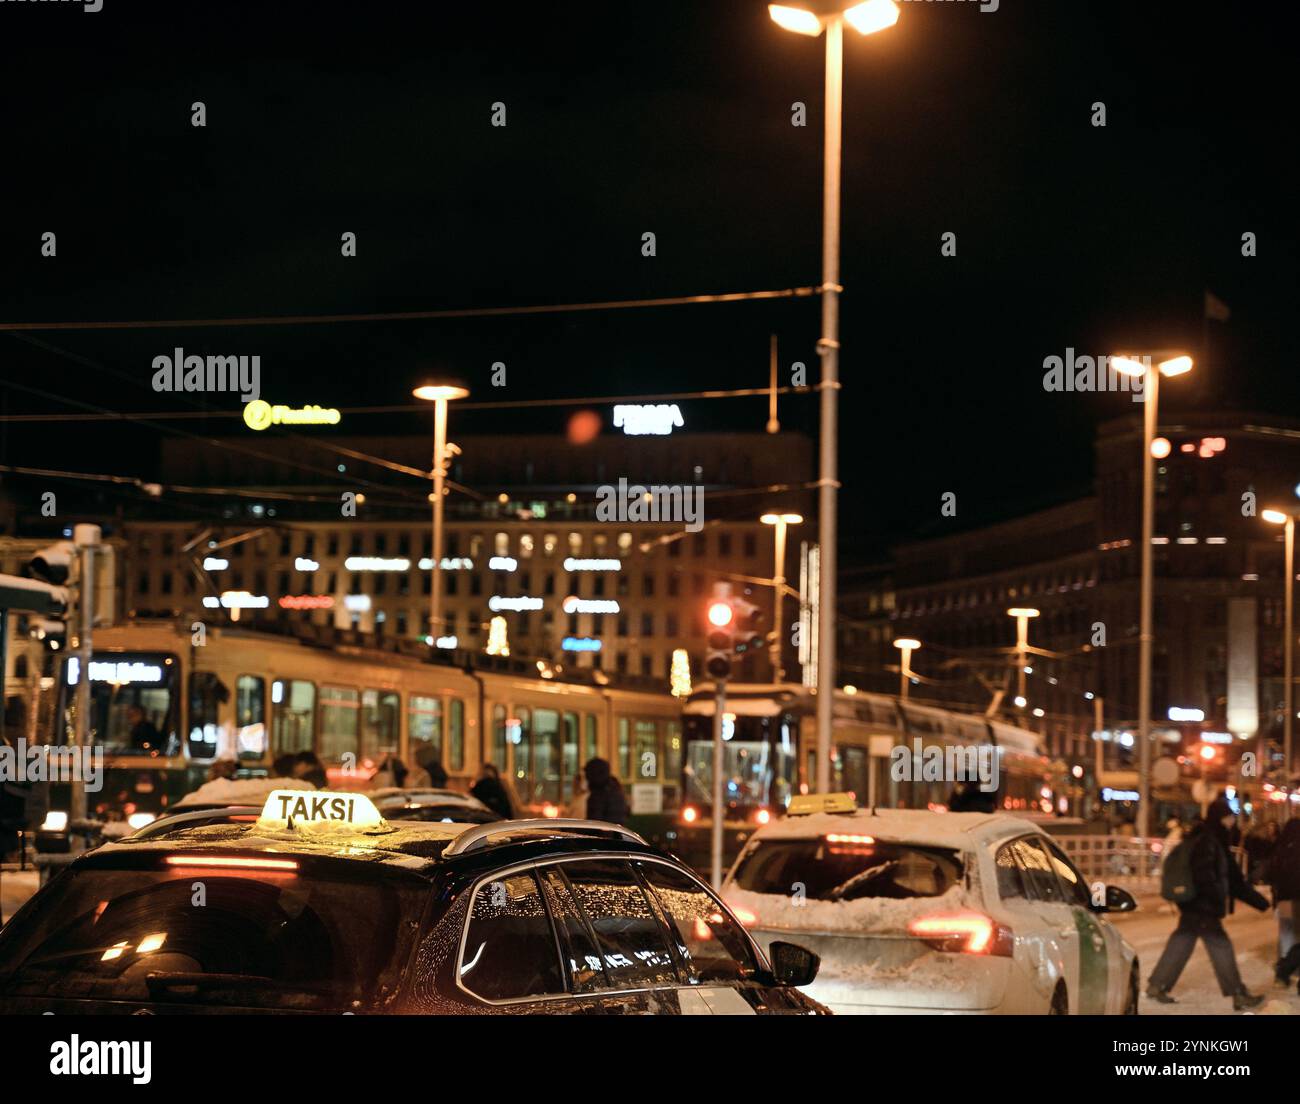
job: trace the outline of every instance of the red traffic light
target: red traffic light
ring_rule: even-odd
[[[711,624],[720,628],[730,625],[734,618],[734,614],[731,603],[724,601],[716,601],[711,603],[708,609],[708,619]]]

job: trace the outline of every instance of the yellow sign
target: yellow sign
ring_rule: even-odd
[[[801,816],[822,813],[852,813],[858,808],[854,796],[849,793],[831,793],[829,794],[816,794],[796,795],[792,797],[787,812],[787,816]]]
[[[246,404],[243,414],[244,421],[249,428],[258,431],[264,430],[272,425],[338,425],[342,414],[337,408],[323,408],[317,405],[294,408],[283,405],[272,405],[258,398]]]
[[[282,829],[323,825],[356,829],[371,829],[381,827],[386,823],[370,799],[363,794],[327,792],[291,789],[276,789],[268,795],[257,825],[264,829]]]

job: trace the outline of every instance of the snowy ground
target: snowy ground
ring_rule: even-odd
[[[1300,1001],[1294,985],[1286,990],[1274,988],[1273,966],[1276,960],[1277,921],[1274,912],[1261,913],[1238,903],[1235,913],[1225,920],[1225,927],[1234,945],[1242,978],[1247,988],[1268,998],[1257,1014],[1300,1014]],[[1221,996],[1209,959],[1202,944],[1198,944],[1172,994],[1178,1003],[1174,1005],[1162,1005],[1142,998],[1141,1013],[1147,1015],[1232,1014],[1230,1000]],[[1142,897],[1138,912],[1126,915],[1111,915],[1111,921],[1138,953],[1141,966],[1143,990],[1170,933],[1177,924],[1176,910],[1156,897]]]

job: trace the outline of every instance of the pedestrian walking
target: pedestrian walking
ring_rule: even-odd
[[[1300,943],[1294,938],[1294,922],[1300,903],[1300,819],[1292,819],[1285,824],[1271,853],[1267,867],[1267,880],[1271,887],[1278,916],[1279,937],[1278,960],[1275,969],[1276,980],[1283,986],[1288,986],[1295,975],[1300,972]]]
[[[1237,818],[1222,796],[1211,805],[1204,820],[1197,823],[1165,861],[1162,892],[1177,905],[1181,917],[1148,981],[1146,996],[1162,1004],[1176,1003],[1171,993],[1199,939],[1205,943],[1223,996],[1232,999],[1234,1011],[1242,1011],[1260,1006],[1265,997],[1248,992],[1241,979],[1234,949],[1222,922],[1237,899],[1265,912],[1270,903],[1247,882],[1229,851],[1230,832]]]
[[[625,824],[629,813],[628,805],[620,782],[611,772],[610,764],[605,759],[597,757],[588,761],[583,768],[588,790],[585,819],[603,821],[621,825]]]

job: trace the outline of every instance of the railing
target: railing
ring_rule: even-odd
[[[1154,892],[1159,890],[1161,866],[1166,844],[1162,837],[1142,837],[1118,835],[1063,835],[1053,840],[1075,864],[1088,881],[1120,885],[1138,892]]]

